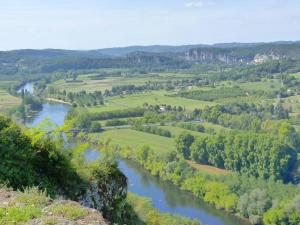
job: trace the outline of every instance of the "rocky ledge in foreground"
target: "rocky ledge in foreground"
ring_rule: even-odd
[[[23,192],[16,192],[2,187],[0,190],[0,225],[26,224],[29,225],[52,225],[56,224],[69,225],[108,225],[108,224],[97,210],[83,207],[79,203],[66,200],[54,200],[46,196],[46,194],[41,192],[36,188],[27,189]]]

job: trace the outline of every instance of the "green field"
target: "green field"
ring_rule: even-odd
[[[20,99],[9,94],[4,90],[1,90],[0,88],[0,112],[4,112],[12,108],[16,107],[21,104],[21,100]],[[2,81],[1,82],[2,84]]]
[[[180,106],[188,110],[193,110],[196,108],[203,108],[208,105],[208,106],[215,105],[215,103],[204,101],[195,100],[178,97],[173,97],[167,96],[168,92],[164,91],[152,91],[152,92],[136,94],[128,95],[122,97],[118,96],[109,98],[107,98],[104,106],[92,107],[88,109],[92,112],[98,112],[115,110],[120,109],[129,108],[142,107],[145,102],[151,105],[159,105],[164,104],[174,106]]]
[[[111,90],[110,89],[114,86],[130,85],[132,84],[137,85],[137,86],[146,84],[148,82],[162,82],[168,80],[169,78],[167,75],[165,76],[157,74],[152,74],[140,76],[128,77],[109,77],[102,79],[96,80],[89,77],[96,74],[89,74],[87,75],[82,75],[78,76],[77,80],[77,82],[68,81],[64,80],[59,80],[50,85],[50,86],[55,87],[62,91],[63,90],[65,90],[71,92],[78,92],[84,90],[88,92],[100,91],[104,91],[107,89]],[[168,75],[171,76],[171,74]]]
[[[173,138],[169,138],[156,135],[143,132],[137,131],[130,129],[116,129],[112,130],[109,130],[99,134],[91,134],[92,137],[95,138],[99,136],[100,140],[106,140],[111,139],[111,144],[114,145],[118,145],[123,147],[138,148],[144,145],[148,145],[154,150],[158,153],[164,153],[175,149],[175,143]]]
[[[250,82],[242,83],[238,84],[242,89],[252,91],[264,91],[266,92],[279,90],[281,87],[281,83],[278,81],[280,80],[263,80],[265,81],[255,82]]]
[[[177,136],[184,132],[187,132],[195,136],[205,136],[208,134],[199,132],[189,130],[182,128],[174,126],[158,126],[164,129],[170,130],[169,131],[173,134],[171,135]]]

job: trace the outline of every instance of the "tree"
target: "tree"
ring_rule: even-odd
[[[245,217],[249,217],[250,220],[252,224],[260,224],[262,223],[263,215],[267,210],[271,208],[272,204],[270,197],[267,194],[264,190],[258,189],[254,189],[254,190],[241,196],[239,202],[239,209],[241,214]]]
[[[91,124],[90,128],[90,132],[94,133],[99,132],[102,130],[101,125],[100,123],[96,121],[92,121]]]
[[[185,132],[181,134],[176,138],[176,146],[177,150],[180,154],[184,156],[185,159],[189,159],[190,157],[190,147],[194,141],[195,137],[190,134],[186,132]]]
[[[206,145],[207,138],[205,137],[200,137],[195,140],[195,141],[191,146],[191,159],[195,161],[201,163],[206,164],[208,163],[208,159],[209,155],[207,150]]]

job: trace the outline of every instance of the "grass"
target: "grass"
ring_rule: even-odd
[[[283,99],[284,104],[282,105],[287,108],[291,108],[293,113],[300,113],[300,95],[295,95],[297,96],[291,96]]]
[[[215,104],[215,103],[203,101],[188,99],[179,97],[175,97],[165,96],[169,92],[163,91],[151,91],[153,92],[134,94],[120,97],[119,96],[108,98],[104,106],[92,107],[88,109],[92,112],[96,112],[109,111],[128,108],[142,107],[145,102],[152,105],[158,105],[165,104],[173,106],[181,106],[190,111],[194,110],[196,108],[203,108],[208,105],[210,106]]]
[[[222,131],[227,130],[227,131],[231,129],[229,128],[223,127],[223,126],[207,122],[204,122],[200,124],[204,126],[206,130],[212,128],[210,129],[214,129],[216,131]]]
[[[42,192],[37,188],[33,187],[35,188],[29,188],[25,189],[23,193],[18,193],[17,197],[9,203],[12,205],[20,204],[21,203],[27,205],[41,206],[45,206],[49,201],[50,199],[46,194],[46,192]]]
[[[205,133],[203,133],[195,131],[188,130],[180,127],[170,126],[160,126],[161,128],[169,130],[172,134],[172,135],[177,136],[184,132],[187,132],[195,136],[204,136],[208,135]]]
[[[298,79],[300,79],[300,72],[292,74],[289,74],[292,76]]]
[[[57,81],[50,85],[59,89],[68,91],[77,92],[84,90],[88,92],[99,91],[105,91],[105,89],[110,89],[114,86],[118,86],[132,84],[137,85],[143,85],[147,82],[165,82],[169,80],[173,80],[184,79],[195,77],[195,74],[181,73],[156,73],[139,75],[124,77],[118,76],[120,77],[107,77],[101,80],[97,79],[90,78],[98,74],[92,73],[94,74],[90,74],[78,75],[77,80],[83,82],[70,82],[63,79]]]
[[[0,89],[5,89],[14,84],[17,84],[17,80],[14,81],[10,80],[2,80],[1,78],[0,83]]]
[[[32,205],[27,205],[29,206],[15,206],[7,208],[0,208],[0,224],[11,225],[22,224],[32,219],[37,218],[42,216],[42,209]]]
[[[61,216],[70,220],[76,220],[85,217],[88,213],[86,209],[76,204],[72,203],[68,203],[66,204],[54,204],[48,208],[48,212],[50,212],[54,215],[57,216]]]
[[[230,173],[230,171],[223,169],[218,168],[211,166],[207,165],[203,165],[190,160],[187,160],[187,163],[192,167],[200,171],[202,171],[206,172],[210,174],[221,175],[226,175]]]
[[[20,99],[9,94],[4,90],[0,90],[0,112],[4,112],[12,108],[19,106],[21,104],[21,100]]]
[[[137,148],[141,147],[144,145],[148,145],[154,150],[158,153],[165,153],[169,151],[171,151],[175,149],[175,142],[173,138],[169,138],[156,135],[143,132],[137,131],[130,129],[115,129],[113,130],[109,130],[99,134],[91,134],[92,136],[97,135],[99,135],[100,140],[106,140],[110,139],[112,145],[118,145],[122,147],[129,147],[134,149]]]
[[[52,84],[51,86],[59,88],[60,90],[64,90],[74,92],[78,92],[84,90],[88,92],[101,91],[105,91],[106,89],[110,89],[114,86],[117,86],[133,84],[139,86],[139,85],[143,85],[148,81],[154,81],[161,82],[160,78],[146,76],[138,77],[111,77],[105,78],[101,80],[93,80],[88,77],[89,76],[93,74],[88,74],[90,75],[82,75],[77,78],[78,81],[83,81],[81,82],[67,82],[64,80],[59,80]]]
[[[256,82],[250,82],[240,83],[236,83],[236,85],[240,86],[242,89],[250,91],[262,91],[269,92],[278,90],[281,88],[281,84],[279,80],[262,80],[264,81]]]

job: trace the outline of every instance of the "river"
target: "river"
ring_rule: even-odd
[[[216,209],[210,205],[200,200],[190,193],[179,189],[177,187],[170,183],[153,176],[141,166],[131,161],[123,160],[119,160],[119,168],[126,176],[128,178],[129,190],[131,192],[151,199],[155,207],[161,211],[173,214],[176,214],[190,218],[199,220],[204,225],[249,225],[241,220],[222,211]],[[70,107],[69,105],[58,103],[44,103],[42,110],[34,115],[31,120],[27,122],[27,126],[31,127],[35,127],[41,122],[46,119],[59,126],[63,124],[66,115]],[[99,157],[99,153],[98,153],[92,149],[88,149],[86,158],[89,162]],[[26,87],[31,87],[32,86],[27,84],[23,87],[26,91]]]

